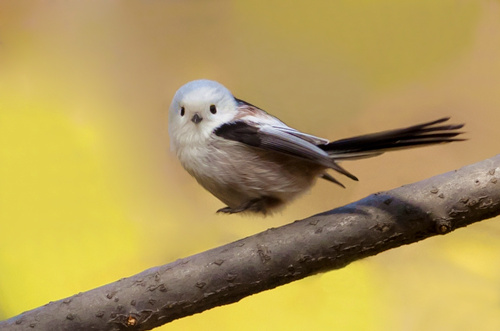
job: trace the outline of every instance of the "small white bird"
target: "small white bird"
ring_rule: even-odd
[[[462,132],[456,131],[464,125],[439,125],[450,118],[445,118],[405,128],[354,137],[331,142],[327,139],[321,138],[295,130],[256,106],[234,97],[229,90],[217,82],[208,80],[196,80],[183,85],[175,94],[169,110],[169,132],[171,143],[171,148],[176,154],[182,165],[202,186],[228,206],[217,211],[227,213],[252,212],[265,214],[275,211],[309,189],[319,176],[343,187],[341,183],[325,172],[332,169],[354,180],[356,177],[338,165],[337,161],[357,159],[379,155],[387,151],[462,140],[455,137]]]

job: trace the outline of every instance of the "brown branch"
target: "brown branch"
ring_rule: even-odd
[[[500,214],[500,154],[490,159],[416,183],[385,192],[374,194],[354,203],[240,240],[163,266],[149,269],[139,274],[44,306],[27,312],[0,323],[0,329],[17,330],[147,330],[179,318],[200,312],[218,306],[235,302],[244,297],[324,271],[340,268],[356,260],[402,245],[412,243],[437,234],[445,234],[457,228]]]

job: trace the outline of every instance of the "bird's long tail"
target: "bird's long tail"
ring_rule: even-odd
[[[433,121],[404,128],[363,135],[335,141],[326,144],[317,146],[326,151],[334,160],[350,160],[375,156],[390,151],[417,147],[466,140],[456,137],[464,132],[457,131],[462,128],[464,124],[451,125],[443,123],[449,120],[449,117]]]
[[[363,135],[331,142],[327,144],[318,146],[329,154],[333,161],[352,160],[376,156],[385,152],[416,147],[467,140],[456,137],[464,132],[459,131],[465,124],[459,124],[455,125],[445,124],[450,118],[448,117],[429,122],[420,124],[404,128]],[[356,180],[356,177],[341,168],[340,172],[349,177]],[[330,176],[325,174],[329,178]]]

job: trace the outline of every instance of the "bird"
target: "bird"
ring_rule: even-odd
[[[242,213],[267,215],[281,210],[289,203],[312,187],[319,177],[341,186],[346,186],[327,172],[332,170],[357,182],[357,178],[338,163],[346,160],[356,160],[380,155],[389,151],[466,140],[458,137],[464,124],[448,124],[449,117],[393,130],[384,131],[333,141],[296,130],[257,106],[237,98],[224,86],[216,81],[201,79],[188,82],[177,90],[169,107],[168,128],[171,148],[184,168],[198,183],[226,205],[216,212],[228,214]]]

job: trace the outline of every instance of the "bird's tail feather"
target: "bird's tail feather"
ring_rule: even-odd
[[[437,125],[449,121],[449,117],[433,121],[400,129],[386,131],[370,134],[334,141],[327,144],[317,146],[325,151],[336,161],[360,159],[379,155],[385,152],[390,151],[458,141],[462,141],[467,139],[455,138],[464,132],[459,131],[465,124],[451,125]]]

